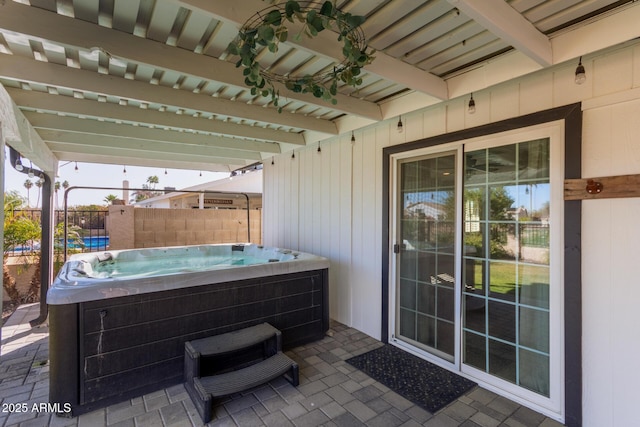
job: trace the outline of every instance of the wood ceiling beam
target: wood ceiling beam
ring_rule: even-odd
[[[530,22],[504,0],[446,0],[452,5],[492,33],[530,58],[543,67],[553,65],[553,52],[551,42],[547,36],[542,33]]]
[[[173,153],[177,155],[188,155],[214,159],[238,159],[250,161],[261,161],[261,153],[193,145],[178,144],[156,141],[118,137],[109,135],[101,135],[53,130],[39,129],[38,133],[43,140],[48,144],[53,143],[62,143],[70,145],[78,145],[87,148],[90,153],[94,147],[101,148],[113,148],[116,150],[128,150],[149,152],[151,157],[158,153]]]
[[[221,164],[235,163],[236,164],[250,164],[254,162],[237,159],[231,163],[229,158],[220,158],[212,156],[204,156],[196,154],[190,154],[171,152],[159,152],[157,151],[152,154],[146,151],[142,151],[135,149],[128,149],[106,146],[91,146],[90,155],[103,156],[110,156],[120,158],[119,164],[132,164],[139,165],[137,159],[146,159],[151,158],[161,161],[169,162],[167,167],[174,167],[169,164],[173,161],[186,162],[193,162]],[[46,141],[47,144],[53,153],[59,152],[79,154],[87,153],[86,146],[77,143],[55,142]]]
[[[39,131],[43,129],[56,130],[81,133],[90,138],[94,135],[107,135],[125,138],[134,138],[143,140],[164,142],[185,145],[191,145],[212,148],[216,148],[257,152],[272,154],[277,154],[281,152],[280,147],[277,143],[251,141],[214,135],[207,135],[188,133],[171,130],[160,129],[129,125],[129,124],[109,122],[65,116],[60,116],[53,114],[47,114],[25,111],[24,115],[34,128]]]
[[[443,79],[390,56],[382,52],[376,52],[374,61],[365,67],[366,71],[387,80],[406,86],[411,89],[425,93],[442,100],[448,99],[447,84]],[[264,9],[268,6],[265,2],[258,0],[218,0],[214,1],[206,0],[180,0],[179,2],[190,8],[194,8],[235,25],[239,28],[258,11]],[[342,55],[340,43],[336,42],[336,34],[329,31],[323,31],[311,39],[303,37],[300,42],[293,42],[291,37],[286,43],[340,62]]]
[[[127,157],[115,156],[111,152],[107,155],[91,154],[84,152],[68,152],[63,149],[60,151],[54,151],[55,155],[62,161],[73,161],[86,163],[101,164],[126,165],[146,167],[150,167],[205,171],[216,172],[229,172],[241,166],[246,166],[246,163],[234,164],[229,164],[226,162],[222,164],[206,163],[200,159],[193,162],[185,162],[177,159],[163,160],[148,157],[136,158],[134,162],[133,159]]]
[[[279,142],[298,145],[305,145],[304,136],[300,133],[283,132],[271,129],[249,126],[170,113],[100,102],[84,99],[77,99],[71,97],[17,89],[7,88],[7,91],[18,106],[25,109],[38,110],[84,117],[103,118],[130,123],[142,123],[155,126],[206,132],[222,135],[230,135],[263,141]]]
[[[94,93],[147,103],[153,103],[226,116],[239,117],[236,113],[240,107],[247,119],[259,122],[337,135],[337,128],[334,122],[286,112],[278,113],[274,108],[265,108],[255,105],[249,105],[224,99],[158,85],[151,85],[144,82],[72,68],[62,65],[29,59],[15,55],[1,55],[0,60],[0,77],[24,82],[37,83],[51,87],[64,88],[82,92]]]
[[[175,72],[242,88],[247,90],[241,70],[237,69],[233,63],[220,60],[210,56],[194,53],[187,50],[104,27],[12,1],[0,2],[0,28],[66,46],[88,50],[98,47],[107,52],[115,58],[121,58],[170,70]],[[374,103],[339,94],[335,98],[339,101],[336,106],[330,105],[331,109],[375,120],[382,120],[381,108]],[[290,99],[327,108],[327,103],[309,94],[295,93],[288,90],[281,84],[275,85]],[[251,114],[257,106],[237,103],[232,112],[241,118],[248,118],[244,114]]]

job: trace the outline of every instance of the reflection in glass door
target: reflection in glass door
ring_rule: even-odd
[[[450,362],[454,362],[456,334],[455,312],[456,244],[456,153],[447,153],[436,156],[409,159],[399,162],[398,214],[400,243],[398,249],[397,276],[395,337]]]
[[[545,397],[550,397],[550,166],[550,146],[548,137],[525,142],[465,152],[463,218],[464,253],[463,266],[463,334],[462,363]]]

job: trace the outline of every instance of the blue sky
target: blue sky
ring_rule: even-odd
[[[167,175],[164,168],[154,168],[130,166],[126,166],[127,174],[123,173],[124,165],[105,165],[77,162],[79,170],[75,171],[75,163],[60,162],[59,175],[56,180],[62,182],[67,180],[71,186],[122,187],[124,180],[128,180],[131,188],[139,188],[147,182],[147,177],[154,175],[160,179],[157,188],[172,187],[179,189],[228,177],[230,173],[225,173],[202,171],[202,177],[199,170],[167,169]],[[68,201],[69,206],[94,204],[105,205],[104,198],[109,194],[114,194],[122,198],[122,192],[117,190],[79,190],[70,191]],[[5,175],[5,191],[18,190],[26,199],[27,191],[23,184],[28,179],[27,175],[15,171],[9,164],[8,154],[3,168]],[[30,205],[34,208],[38,197],[38,188],[34,186],[30,191]],[[63,191],[60,191],[58,197],[61,210],[63,206]],[[25,165],[29,165],[28,159],[23,161]],[[30,180],[35,182],[35,178]]]

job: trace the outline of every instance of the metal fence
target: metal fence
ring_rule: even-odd
[[[68,227],[77,231],[78,235],[77,239],[67,238],[67,247],[79,251],[88,252],[106,250],[108,245],[109,241],[105,225],[106,221],[107,210],[96,211],[80,210],[68,210],[67,215]],[[57,230],[63,231],[64,227],[65,214],[63,210],[56,210],[54,216],[55,248],[62,248],[63,234],[55,231]],[[24,216],[36,222],[41,223],[42,215],[41,210],[37,209],[25,209],[21,210],[16,210],[11,213],[12,216]],[[33,242],[21,247],[13,248],[7,253],[11,256],[19,255],[30,252],[39,250],[39,242]]]

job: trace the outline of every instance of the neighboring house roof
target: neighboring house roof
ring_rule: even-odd
[[[250,171],[231,177],[196,185],[178,190],[168,192],[161,195],[138,202],[132,203],[132,205],[141,206],[161,202],[182,195],[188,195],[187,191],[199,191],[229,193],[242,193],[250,195],[258,195],[262,194],[262,170]]]

